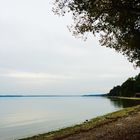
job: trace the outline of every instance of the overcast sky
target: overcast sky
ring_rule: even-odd
[[[0,94],[87,94],[96,92],[101,93],[105,93],[109,91],[113,86],[120,84],[129,77],[134,76],[140,71],[140,69],[135,70],[132,64],[127,61],[125,57],[117,53],[113,50],[99,46],[98,39],[90,35],[87,41],[85,43],[83,40],[74,38],[67,28],[67,25],[70,25],[72,23],[71,16],[59,17],[53,14],[51,10],[53,5],[52,4],[53,0],[0,0]]]

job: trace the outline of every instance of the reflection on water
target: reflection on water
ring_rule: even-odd
[[[108,97],[108,98],[114,106],[121,108],[132,107],[133,106],[140,105],[140,100],[124,99],[118,98],[112,98]]]
[[[35,135],[40,133],[44,133],[53,130],[68,126],[85,121],[87,119],[89,119],[115,111],[116,111],[125,107],[132,106],[138,104],[140,104],[140,101],[131,100],[117,99],[102,97],[82,97],[77,97],[44,97],[46,98],[41,97],[37,98],[27,97],[4,98],[0,98],[0,140],[13,140],[17,138],[20,138]]]

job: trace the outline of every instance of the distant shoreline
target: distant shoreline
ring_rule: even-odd
[[[0,95],[0,97],[89,97],[100,96],[104,96],[104,94],[96,95],[98,94],[94,95]]]
[[[82,97],[82,95],[0,95],[0,97]]]

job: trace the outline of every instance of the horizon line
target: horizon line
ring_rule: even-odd
[[[5,95],[0,95],[0,97],[74,97],[78,96],[76,97],[89,96],[97,96],[106,95],[104,94],[86,94],[76,95],[78,94],[74,95],[60,95],[62,94],[58,95],[36,95],[32,94],[34,95],[30,95],[16,94],[18,95],[13,94],[9,95],[10,94],[3,94]]]

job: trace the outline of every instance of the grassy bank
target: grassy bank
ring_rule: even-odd
[[[29,138],[21,139],[22,140],[53,140],[58,139],[56,140],[66,138],[72,135],[84,132],[89,131],[95,128],[97,128],[106,124],[110,124],[109,123],[117,121],[120,117],[121,118],[134,114],[136,114],[134,113],[140,111],[140,105],[139,105],[137,106],[126,108],[116,112],[110,113],[106,115],[92,119],[89,121],[84,122],[84,123],[69,127],[55,131],[44,134],[40,134]]]
[[[123,99],[128,99],[131,100],[129,99],[134,100],[140,100],[140,98],[134,97],[116,97],[114,98]]]
[[[137,100],[140,100],[140,97],[129,97],[117,96],[110,96],[106,95],[105,97],[111,98],[122,99]]]

